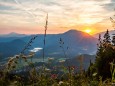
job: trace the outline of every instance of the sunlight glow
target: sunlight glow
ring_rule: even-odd
[[[90,34],[91,32],[91,30],[90,29],[86,29],[85,32]]]

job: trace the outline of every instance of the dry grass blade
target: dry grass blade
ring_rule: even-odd
[[[30,40],[25,46],[23,50],[22,49],[21,54],[24,54],[27,49],[30,49],[28,48],[32,45],[33,41],[37,38],[36,34],[35,36],[33,36]]]
[[[48,26],[48,14],[47,14],[46,18],[45,31],[44,36],[44,40],[43,53],[43,61],[44,63],[45,51],[46,39],[47,30]]]

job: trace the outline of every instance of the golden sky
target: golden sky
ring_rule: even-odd
[[[28,34],[34,34],[38,33],[39,34],[44,32],[45,18],[48,12],[49,17],[48,22],[49,20],[48,27],[48,33],[62,33],[68,30],[73,29],[84,31],[88,29],[91,30],[91,34],[100,33],[98,32],[106,31],[106,29],[110,29],[109,30],[113,29],[109,18],[112,17],[114,18],[114,16],[113,16],[115,12],[114,10],[115,4],[115,0],[0,0],[0,34],[4,34],[8,33],[13,32]]]

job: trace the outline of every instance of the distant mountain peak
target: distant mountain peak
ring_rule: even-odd
[[[24,35],[26,34],[15,33],[17,32],[12,32],[6,35]]]
[[[92,35],[96,38],[99,38],[99,33],[101,36],[101,38],[103,38],[105,33],[107,32],[105,31]],[[110,37],[111,37],[115,34],[115,30],[109,30]]]
[[[20,33],[10,32],[12,33],[8,33],[11,34],[18,34]]]
[[[1,35],[0,36],[1,37],[25,37],[27,35],[18,33],[12,32],[7,34]]]
[[[75,29],[72,29],[64,33],[67,34],[65,33],[74,34],[85,34],[89,35],[89,34]]]
[[[75,29],[71,29],[66,32],[73,32],[80,31]]]
[[[67,34],[72,34],[80,32],[82,32],[74,29],[70,29],[72,30],[68,30],[68,31],[64,33]]]
[[[71,29],[71,30],[66,31],[69,32],[74,32],[79,31],[75,29]]]

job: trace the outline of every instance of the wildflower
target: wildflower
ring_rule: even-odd
[[[45,67],[45,71],[50,72],[50,69],[46,68]]]
[[[23,59],[27,59],[27,57],[26,56],[22,56]]]
[[[73,71],[74,70],[77,69],[77,66],[72,66]]]
[[[29,54],[32,58],[34,56],[35,52],[30,52]]]
[[[19,59],[20,56],[19,55],[15,55],[15,58],[18,59]]]
[[[57,78],[57,74],[52,74],[51,77],[52,79],[56,79]]]
[[[13,84],[17,84],[17,81],[14,81]]]
[[[97,75],[96,71],[94,74],[93,72],[93,76],[96,76]]]
[[[13,62],[15,58],[14,57],[10,57],[9,61],[7,61],[12,63]]]
[[[63,81],[60,81],[59,84],[60,85],[64,83]]]
[[[7,67],[10,68],[11,64],[11,62],[8,62]]]
[[[54,58],[48,58],[48,61],[50,61],[54,60]]]

